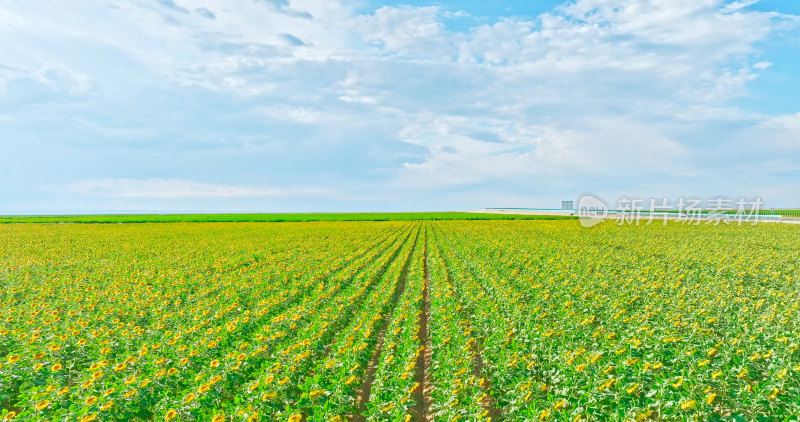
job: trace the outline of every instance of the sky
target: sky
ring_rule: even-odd
[[[472,210],[487,207],[554,208],[587,192],[612,200],[621,197],[762,197],[767,207],[800,207],[800,2],[793,0],[516,0],[405,1],[335,0],[0,0],[0,214],[147,212],[308,212]]]

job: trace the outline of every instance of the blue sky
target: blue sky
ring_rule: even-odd
[[[0,214],[48,213],[225,211],[230,212],[466,210],[487,207],[558,207],[561,201],[590,191],[605,197],[758,196],[774,207],[800,205],[800,2],[789,0],[623,0],[526,1],[178,0],[96,0],[56,2],[0,0]]]

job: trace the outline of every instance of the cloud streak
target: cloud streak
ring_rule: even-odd
[[[66,187],[67,192],[82,195],[118,198],[167,198],[171,199],[190,198],[225,198],[258,197],[284,197],[288,196],[303,197],[332,197],[341,196],[336,192],[329,189],[301,187],[289,188],[278,188],[260,185],[230,185],[215,183],[207,183],[178,179],[150,178],[141,180],[133,179],[108,179],[88,180],[72,183]]]

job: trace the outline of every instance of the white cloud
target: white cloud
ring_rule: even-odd
[[[796,154],[800,154],[800,113],[795,114],[769,117],[764,118],[758,124],[741,132],[742,138],[742,142],[746,143],[757,144],[759,149],[763,149],[775,151],[782,153],[792,152]]]
[[[474,29],[467,40],[460,43],[459,48],[460,60],[465,61],[484,61],[490,63],[513,63],[518,61],[522,54],[534,55],[536,48],[530,41],[535,22],[502,20],[492,25],[484,25]]]
[[[723,6],[722,11],[727,13],[737,11],[744,8],[756,4],[761,0],[741,0],[739,1],[734,1],[730,3]]]
[[[537,21],[504,21],[476,28],[460,45],[461,59],[507,65],[531,78],[541,78],[541,83],[546,83],[546,78],[560,78],[571,75],[578,81],[585,81],[590,71],[620,76],[617,84],[645,82],[683,93],[685,101],[693,101],[699,88],[708,93],[705,98],[725,99],[742,93],[746,82],[754,76],[745,59],[753,51],[755,42],[767,36],[773,26],[773,14],[756,12],[723,13],[721,0],[640,1],[582,0],[561,7],[561,14],[544,14]]]
[[[356,2],[333,0],[180,0],[149,2],[90,0],[79,10],[67,3],[8,2],[0,6],[0,34],[9,39],[0,62],[0,108],[6,122],[12,119],[16,137],[41,136],[39,146],[61,142],[82,145],[75,158],[104,163],[106,150],[136,151],[143,165],[122,171],[98,170],[93,179],[70,185],[70,191],[117,198],[248,197],[292,195],[292,189],[253,185],[247,178],[266,180],[303,168],[299,177],[340,180],[362,190],[458,187],[529,178],[560,181],[573,188],[599,180],[621,180],[633,172],[646,182],[666,174],[701,175],[726,171],[728,165],[708,153],[722,143],[744,157],[750,148],[731,134],[730,126],[776,150],[791,151],[800,133],[795,115],[779,116],[735,107],[730,100],[748,94],[752,80],[775,71],[759,44],[798,18],[748,9],[749,1],[697,0],[577,0],[533,19],[504,18],[463,31],[448,31],[444,19],[466,15],[443,6],[386,6],[359,16]],[[164,173],[192,148],[226,152],[224,157],[242,168],[230,185],[148,177]],[[206,180],[202,169],[224,156],[210,154],[178,169],[189,179]],[[268,145],[269,154],[252,160],[253,143]],[[51,96],[41,95],[19,81],[34,83]],[[47,102],[68,95],[69,105]],[[263,162],[285,165],[278,171]],[[152,157],[162,158],[158,165],[149,163]]]
[[[673,104],[665,104],[659,112],[663,116],[668,116],[676,122],[753,122],[760,121],[763,117],[760,113],[750,112],[735,107],[727,106],[718,106],[702,104],[683,105]]]
[[[0,91],[4,90],[9,84],[31,82],[47,89],[54,93],[73,94],[78,94],[87,92],[93,88],[94,82],[90,77],[73,69],[62,63],[44,62],[38,69],[30,69],[7,67],[0,64]]]
[[[19,16],[7,10],[0,9],[0,31],[5,30],[11,27],[17,26],[21,20]]]
[[[372,97],[359,95],[358,91],[352,90],[346,90],[344,95],[339,96],[339,99],[345,102],[350,103],[373,104],[377,104],[378,100]]]
[[[294,107],[283,104],[279,105],[264,107],[259,107],[257,111],[273,119],[291,121],[304,124],[315,124],[320,123],[324,120],[330,121],[332,116],[310,108],[302,107]]]
[[[753,68],[756,69],[766,69],[772,66],[772,64],[773,63],[761,61],[763,62],[758,62],[754,64],[753,63]]]
[[[56,90],[64,89],[67,91],[75,93],[85,92],[91,89],[93,85],[91,78],[84,74],[73,70],[61,63],[45,63],[42,68],[36,71],[32,76],[33,79]]]
[[[445,42],[444,25],[439,21],[440,8],[435,6],[421,7],[402,6],[398,7],[383,6],[370,15],[359,16],[354,22],[358,32],[360,32],[365,40],[382,45],[388,51],[404,54],[415,54],[429,57],[434,56],[430,53],[441,53],[441,44]]]
[[[686,170],[680,160],[687,156],[687,149],[664,133],[630,119],[610,115],[573,122],[568,128],[551,125],[530,125],[502,120],[472,119],[457,117],[435,117],[406,127],[401,136],[408,142],[427,148],[428,152],[422,162],[407,162],[397,174],[403,184],[414,186],[443,186],[482,182],[491,180],[534,179],[543,176],[561,178],[571,175],[595,175],[610,176],[667,174]]]

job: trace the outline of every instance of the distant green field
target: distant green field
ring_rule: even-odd
[[[762,209],[758,211],[760,215],[778,215],[790,217],[800,217],[800,209],[773,209],[775,210],[767,209]],[[732,214],[737,213],[735,211],[728,211],[725,213]]]
[[[322,221],[399,221],[422,220],[544,220],[573,219],[577,217],[562,216],[513,215],[505,214],[490,214],[459,212],[420,212],[418,213],[339,213],[273,214],[268,213],[254,214],[152,214],[108,215],[54,215],[32,216],[0,216],[0,223],[130,223],[183,222],[299,222]]]
[[[796,217],[800,217],[800,209],[777,209],[772,212],[768,210],[766,213],[768,214],[772,214],[786,216]]]

